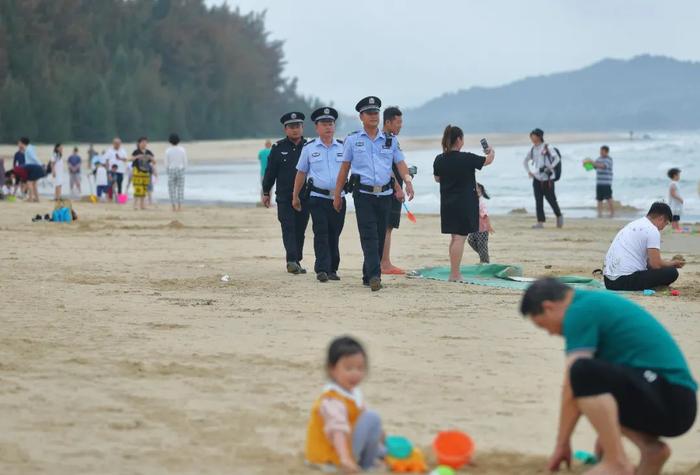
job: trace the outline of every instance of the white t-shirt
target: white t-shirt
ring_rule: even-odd
[[[165,165],[166,169],[186,169],[187,165],[187,155],[185,150],[182,146],[178,145],[167,148],[165,155]]]
[[[671,195],[671,190],[675,189],[676,195],[681,196],[680,188],[679,183],[675,181],[671,181],[669,188],[668,202],[673,215],[681,216],[683,208],[683,203],[679,200],[675,198]]]
[[[108,178],[107,171],[104,166],[99,166],[96,171],[96,186],[108,186]]]
[[[115,149],[111,147],[104,153],[103,159],[107,164],[109,170],[111,170],[113,165],[117,164],[117,168],[116,172],[121,174],[126,173],[126,168],[127,164],[125,160],[118,159],[118,157],[123,159],[127,159],[127,154],[124,148]]]
[[[646,216],[628,224],[617,234],[608,251],[605,258],[604,274],[609,280],[614,280],[621,276],[631,275],[636,272],[647,270],[648,266],[648,249],[660,249],[660,232],[656,227]]]

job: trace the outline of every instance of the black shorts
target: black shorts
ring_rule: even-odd
[[[402,203],[395,198],[392,199],[391,209],[388,218],[388,227],[395,229],[399,229],[401,214],[402,207]]]
[[[596,185],[596,200],[599,201],[609,200],[612,199],[612,185]]]
[[[680,220],[680,215],[673,215],[672,218],[672,222],[679,222]]]
[[[604,394],[610,394],[617,400],[620,426],[653,436],[672,437],[682,435],[691,428],[695,420],[697,409],[697,401],[695,391],[687,387],[669,382],[654,370],[635,368],[611,363],[598,359],[581,358],[577,360],[570,369],[570,379],[573,392],[575,398],[593,396]]]

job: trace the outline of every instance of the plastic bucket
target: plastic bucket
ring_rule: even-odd
[[[459,431],[445,431],[438,433],[433,443],[433,448],[439,465],[445,465],[457,469],[469,463],[474,451],[475,445],[471,438],[466,434]]]
[[[117,202],[120,204],[126,204],[128,200],[128,195],[124,194],[118,194],[117,198]]]
[[[412,443],[406,438],[401,436],[387,436],[385,442],[386,447],[388,455],[392,457],[400,460],[409,458],[411,456],[413,449]]]

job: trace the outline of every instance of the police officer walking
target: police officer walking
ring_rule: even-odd
[[[314,270],[319,281],[340,280],[337,274],[340,261],[339,238],[344,225],[346,210],[345,198],[343,197],[340,212],[336,212],[333,207],[333,200],[336,182],[343,159],[343,142],[334,138],[336,120],[339,114],[333,107],[321,107],[310,115],[319,137],[306,143],[299,158],[293,192],[292,205],[297,210],[302,210],[302,201],[300,195],[306,181],[307,206],[313,221],[315,260]]]
[[[270,191],[276,182],[276,196],[278,219],[281,225],[283,242],[286,252],[287,272],[294,274],[302,274],[307,272],[300,266],[303,258],[304,235],[309,219],[309,212],[304,205],[300,210],[295,210],[292,206],[292,195],[297,163],[303,147],[306,142],[303,136],[303,122],[306,116],[299,112],[289,112],[281,117],[280,121],[283,125],[286,137],[276,142],[272,147],[269,155],[262,186],[263,190],[262,201],[265,207],[271,207]]]
[[[343,208],[341,193],[347,181],[348,172],[352,171],[350,179],[364,259],[363,268],[363,284],[369,286],[373,292],[382,289],[380,263],[382,256],[393,191],[395,190],[398,199],[403,200],[403,191],[392,179],[392,164],[396,164],[399,174],[404,180],[409,200],[414,196],[412,181],[403,154],[395,137],[385,134],[379,127],[381,100],[374,96],[368,96],[357,103],[356,108],[364,129],[351,133],[344,142],[343,161],[336,182],[333,206],[340,213]]]

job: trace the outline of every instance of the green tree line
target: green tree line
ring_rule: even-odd
[[[270,40],[264,24],[264,13],[243,14],[226,6],[207,7],[202,0],[0,0],[0,141],[12,142],[25,135],[39,142],[74,141],[108,141],[116,134],[131,140],[142,134],[154,139],[163,139],[171,132],[177,132],[185,139],[213,139],[263,136],[279,131],[278,116],[291,109],[310,110],[316,102],[297,93],[296,81],[283,78],[284,57],[281,42]]]

